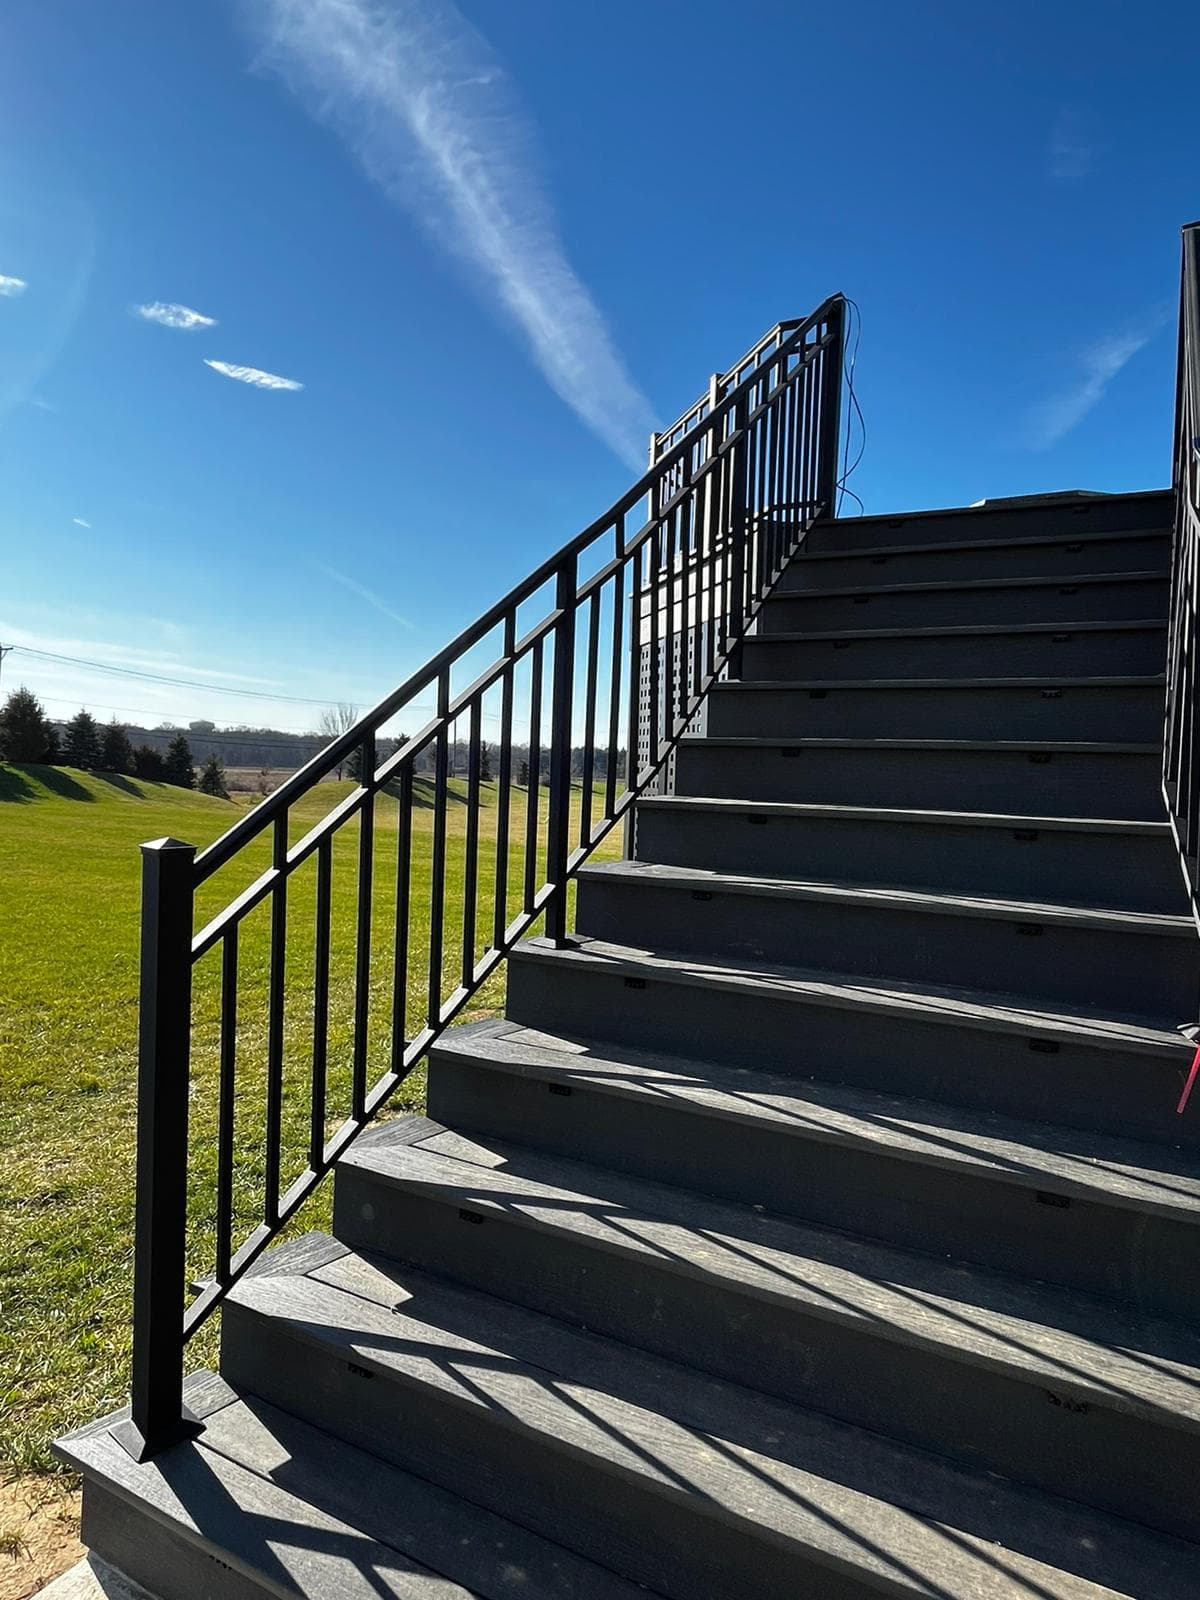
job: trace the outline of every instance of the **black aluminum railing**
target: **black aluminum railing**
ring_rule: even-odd
[[[1197,699],[1200,692],[1200,414],[1200,222],[1183,229],[1183,239],[1175,443],[1173,481],[1175,506],[1172,550],[1163,782],[1164,796],[1194,914],[1200,926],[1200,730],[1197,726]]]
[[[650,470],[610,509],[204,851],[167,838],[144,846],[132,1412],[124,1442],[142,1460],[192,1426],[182,1407],[183,1347],[519,941],[540,923],[558,946],[567,940],[569,879],[659,774],[812,521],[835,502],[845,303],[837,295],[803,321],[780,324],[652,446]],[[349,761],[355,763],[355,788],[325,811],[318,785]],[[380,760],[386,738],[411,735]]]

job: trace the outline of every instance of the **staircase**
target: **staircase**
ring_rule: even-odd
[[[1200,1592],[1200,1108],[1174,1116],[1200,990],[1200,950],[1160,789],[1171,498],[1154,494],[1055,497],[946,512],[815,523],[675,753],[672,779],[637,801],[630,859],[580,868],[573,938],[529,940],[509,952],[506,1017],[444,1032],[430,1053],[427,1115],[379,1123],[338,1161],[332,1236],[308,1234],[266,1252],[224,1298],[220,1374],[194,1374],[185,1395],[202,1430],[139,1462],[101,1421],[58,1447],[85,1479],[84,1537],[97,1553],[160,1596],[552,1600],[866,1600],[877,1595],[965,1600],[1184,1600]]]

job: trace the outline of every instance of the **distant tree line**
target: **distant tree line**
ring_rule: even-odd
[[[209,754],[197,775],[188,738],[181,730],[174,732],[161,748],[144,741],[135,746],[126,727],[114,721],[102,726],[85,708],[61,726],[49,718],[35,695],[24,685],[13,691],[0,709],[0,759],[16,764],[61,765],[88,771],[140,778],[227,797],[224,768],[217,754]]]
[[[183,728],[166,722],[154,729],[112,721],[102,726],[85,708],[61,725],[47,716],[36,696],[24,686],[13,691],[0,709],[0,758],[15,764],[52,764],[164,782],[214,795],[227,794],[226,766],[292,770],[301,766],[354,724],[354,707],[340,706],[323,715],[320,733],[309,734],[242,726],[220,731],[213,722],[197,718]],[[467,778],[470,768],[470,746],[466,740],[450,740],[446,761],[451,778]],[[512,744],[509,768],[512,782],[521,787],[530,786],[530,745]],[[481,741],[479,761],[480,779],[485,783],[497,781],[500,755],[496,746]],[[404,733],[376,739],[375,763],[382,764],[409,740]],[[363,746],[356,747],[334,773],[362,781]],[[426,777],[436,770],[436,746],[431,742],[414,758],[414,771]],[[592,757],[593,780],[600,784],[608,775],[608,750],[596,749]],[[584,776],[586,749],[576,745],[571,752],[571,777],[577,781]],[[544,784],[549,778],[549,750],[539,751],[538,778]],[[625,772],[625,750],[618,751],[617,772]]]

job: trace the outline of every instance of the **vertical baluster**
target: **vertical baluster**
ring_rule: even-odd
[[[660,736],[660,682],[664,671],[660,659],[659,577],[662,562],[661,525],[656,518],[647,543],[648,564],[649,649],[647,691],[648,745],[648,764],[652,770],[657,765]]]
[[[332,839],[327,834],[318,846],[316,861],[316,894],[314,932],[313,1038],[311,1072],[309,1144],[308,1161],[312,1170],[320,1170],[324,1163],[325,1127],[327,1108],[328,1029],[329,1011],[332,878]]]
[[[271,895],[271,921],[268,989],[268,1036],[267,1043],[264,1184],[264,1221],[273,1228],[279,1222],[279,1210],[282,1122],[286,939],[287,935],[287,886],[288,814],[285,809],[275,820],[273,831],[273,865],[278,877]]]
[[[541,735],[541,708],[543,661],[543,641],[539,638],[531,648],[530,723],[525,851],[524,894],[524,908],[527,914],[532,912],[538,885],[538,830],[540,799]]]
[[[359,1121],[365,1117],[370,1010],[371,945],[374,871],[374,777],[376,765],[376,742],[373,730],[365,737],[361,747],[361,782],[368,790],[360,809],[359,866],[357,892],[356,949],[352,1070],[352,1116]]]
[[[589,605],[586,671],[584,741],[581,793],[579,845],[586,848],[591,842],[595,767],[596,698],[602,590],[598,587],[592,594]]]
[[[474,978],[475,961],[479,826],[480,814],[481,734],[481,700],[477,698],[471,702],[468,719],[468,787],[464,855],[464,892],[462,938],[462,984],[469,988]]]
[[[434,806],[430,893],[430,922],[428,988],[428,1023],[435,1027],[440,1019],[442,1004],[442,976],[446,856],[447,850],[446,832],[449,752],[449,668],[443,668],[437,681],[437,732],[435,738]]]
[[[511,611],[505,616],[502,647],[505,666],[501,681],[501,708],[498,769],[496,860],[494,895],[495,911],[493,934],[493,943],[497,949],[503,948],[508,924],[508,891],[509,837],[512,775],[513,665],[515,650],[515,612]]]
[[[676,722],[679,668],[682,645],[679,637],[677,595],[678,590],[677,553],[678,507],[666,519],[664,543],[664,572],[666,587],[664,623],[664,672],[662,725],[665,745],[672,738]]]
[[[397,856],[395,905],[391,1063],[393,1072],[402,1068],[407,1040],[407,996],[410,940],[411,862],[414,774],[415,756],[401,765],[397,782]]]
[[[624,665],[623,632],[625,601],[625,573],[629,564],[625,558],[624,537],[625,524],[623,514],[618,521],[615,533],[616,553],[621,562],[614,573],[610,669],[608,738],[608,762],[605,780],[605,816],[611,820],[615,809],[621,721],[622,674]],[[628,787],[631,757],[628,753],[626,778]]]
[[[560,949],[566,942],[568,913],[567,869],[569,856],[571,796],[571,739],[573,714],[577,588],[577,559],[573,554],[560,565],[556,581],[556,619],[551,710],[551,761],[548,804],[547,879],[554,889],[546,910],[546,935]]]
[[[238,957],[238,925],[233,923],[223,937],[222,946],[217,1134],[215,1279],[223,1285],[228,1279],[231,1256],[234,1201],[233,1187],[236,1075]]]

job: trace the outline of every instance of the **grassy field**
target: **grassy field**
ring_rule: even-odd
[[[168,834],[202,846],[221,834],[245,807],[160,785],[49,768],[0,767],[0,1319],[0,1470],[29,1472],[49,1466],[48,1443],[60,1431],[123,1401],[127,1381],[136,1043],[138,843]],[[243,923],[239,950],[236,1196],[239,1236],[257,1220],[262,1174],[262,1061],[265,1042],[268,909],[264,904]],[[302,1169],[308,1124],[312,1022],[314,861],[290,880],[285,1016],[284,1181]],[[208,1270],[214,1223],[213,1188],[219,951],[196,966],[189,1247],[195,1272]],[[343,827],[334,854],[327,1130],[333,1131],[348,1105],[352,1020],[358,828]],[[397,830],[396,801],[383,795],[378,804],[372,898],[370,1080],[387,1069],[391,1045]],[[428,987],[429,879],[434,816],[426,793],[413,825],[410,959],[402,980],[409,1034],[423,1019]],[[454,988],[463,945],[465,812],[460,793],[452,797],[447,820],[447,926],[443,994]],[[480,893],[474,949],[482,950],[494,900],[496,788],[484,785],[479,858]],[[261,839],[247,862],[216,875],[200,892],[199,920],[213,914],[268,861],[268,843]],[[352,786],[323,783],[294,810],[291,833],[297,839]],[[526,796],[513,789],[508,912],[518,910]],[[503,1003],[502,972],[476,995],[464,1017],[493,1014]],[[305,1227],[324,1223],[330,1197],[326,1183],[299,1219]],[[392,1107],[419,1106],[424,1084],[419,1070],[402,1087]],[[212,1360],[214,1333],[205,1329],[192,1345],[192,1362]],[[597,853],[614,855],[620,846],[613,833]]]

